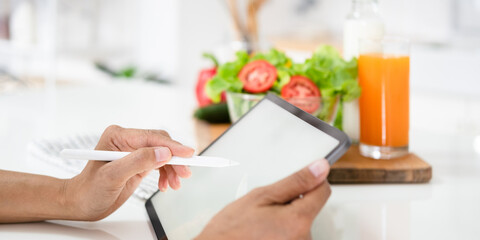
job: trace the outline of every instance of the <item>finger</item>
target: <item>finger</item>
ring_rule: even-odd
[[[148,175],[149,173],[150,175],[151,170],[149,170],[138,174],[142,179]]]
[[[123,128],[117,125],[111,125],[105,129],[100,138],[95,148],[95,150],[114,150],[118,151],[120,150],[112,140],[116,138],[117,138],[118,133],[122,131],[124,129]]]
[[[171,153],[169,149],[165,147],[160,147],[158,148],[142,148],[135,151],[123,158],[116,160],[105,165],[104,168],[108,178],[119,184],[123,184],[127,182],[130,178],[140,173],[158,168],[164,166],[171,158]]]
[[[324,181],[317,187],[311,191],[303,195],[303,198],[299,198],[293,201],[290,207],[296,212],[302,214],[300,215],[308,216],[310,220],[313,220],[317,215],[326,203],[328,199],[331,194],[331,189],[328,181]]]
[[[159,189],[161,192],[165,192],[167,190],[168,186],[168,178],[167,173],[163,167],[159,169],[159,171],[160,175],[158,185]]]
[[[170,134],[166,131],[162,130],[158,130],[152,129],[154,130],[145,130],[148,131],[152,131],[154,133],[163,135],[169,138],[171,138]]]
[[[167,173],[168,177],[168,182],[171,188],[175,190],[179,189],[181,186],[180,180],[179,178],[173,169],[172,166],[168,165],[164,167]]]
[[[179,177],[184,178],[189,178],[191,176],[191,172],[188,166],[176,165],[172,165],[173,169]]]
[[[121,142],[131,142],[131,147],[136,148],[144,147],[146,146],[151,147],[164,146],[169,148],[174,156],[185,157],[190,157],[194,154],[194,149],[190,147],[184,145],[170,138],[170,135],[166,131],[160,130],[153,130],[131,129],[123,129],[124,133],[121,134],[121,136],[125,136],[124,141]],[[128,136],[128,141],[126,140]]]
[[[163,146],[168,147],[171,151],[173,156],[183,157],[185,158],[192,157],[194,153],[194,149],[190,147],[184,145],[174,140],[168,138],[163,141],[159,141],[157,145],[155,146]]]
[[[329,166],[328,162],[324,159],[320,160],[316,160],[308,166],[293,174],[279,181],[264,188],[265,194],[264,193],[266,203],[286,203],[291,201],[296,198],[300,195],[310,191],[316,187],[324,181],[325,181],[329,171]]]

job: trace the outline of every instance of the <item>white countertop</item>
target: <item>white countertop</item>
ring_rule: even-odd
[[[472,131],[462,131],[460,126],[449,127],[449,123],[461,117],[448,117],[449,111],[428,113],[425,107],[442,110],[441,106],[432,103],[444,96],[427,95],[412,91],[411,150],[433,165],[433,178],[429,184],[377,184],[333,185],[331,198],[317,219],[322,233],[323,239],[478,239],[480,235],[478,224],[480,219],[480,149],[476,153],[473,142],[476,137],[480,141],[478,124],[474,126]],[[139,128],[160,128],[170,131],[173,137],[191,146],[195,144],[193,124],[191,118],[194,105],[193,92],[156,84],[135,82],[118,82],[99,86],[79,86],[57,87],[55,91],[35,90],[23,90],[0,95],[0,169],[46,174],[58,177],[72,177],[70,174],[51,166],[29,158],[26,149],[29,142],[39,138],[52,138],[81,133],[99,133],[110,124]],[[155,239],[142,201],[132,197],[116,212],[104,220],[93,222],[52,221],[39,223],[0,225],[0,239]],[[469,106],[476,106],[472,99]]]

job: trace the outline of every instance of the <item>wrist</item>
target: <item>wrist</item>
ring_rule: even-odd
[[[71,220],[70,208],[68,205],[65,197],[66,187],[68,183],[68,179],[61,179],[50,177],[39,176],[39,179],[30,179],[38,182],[31,184],[31,195],[32,193],[31,199],[35,201],[30,204],[28,213],[27,214],[35,220]]]
[[[67,193],[68,193],[67,189],[71,180],[72,179],[59,179],[56,201],[56,205],[58,206],[59,218],[59,219],[66,220],[73,220],[72,218],[73,214],[71,214],[72,205],[73,205],[68,197]]]
[[[72,202],[72,197],[68,195],[70,191],[68,188],[71,187],[71,179],[57,179],[55,186],[56,191],[54,203],[54,209],[55,216],[51,219],[68,220],[76,220],[74,211],[75,205],[73,201]]]
[[[58,205],[61,210],[61,214],[62,220],[88,220],[88,218],[82,215],[81,206],[80,202],[77,195],[78,189],[75,189],[78,184],[78,176],[70,179],[61,179],[61,185],[58,192],[58,197],[57,199]]]

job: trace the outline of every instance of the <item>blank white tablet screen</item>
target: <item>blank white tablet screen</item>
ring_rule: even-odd
[[[254,188],[275,182],[291,174],[304,167],[314,160],[323,158],[339,144],[338,140],[316,128],[267,99],[261,102],[205,151],[202,155],[223,157],[238,161],[240,165],[222,168],[191,167],[192,177],[182,181],[182,188],[176,191],[170,190],[165,193],[159,193],[152,198],[152,202],[165,232],[170,239],[192,239],[197,236],[212,217],[229,203],[242,196]]]

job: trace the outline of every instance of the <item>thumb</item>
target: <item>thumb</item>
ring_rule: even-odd
[[[124,184],[126,182],[132,177],[140,173],[159,168],[163,166],[171,159],[172,155],[168,147],[159,147],[157,148],[141,148],[136,150],[123,158],[116,160],[105,165],[106,171],[107,176],[108,174],[108,179],[112,180],[116,182]]]
[[[299,197],[299,195],[304,194],[310,191],[315,188],[319,185],[324,182],[328,174],[330,167],[328,163],[325,159],[317,160],[313,162],[308,166],[293,174],[275,183],[264,188],[265,192],[268,197],[267,201],[273,201],[273,203],[277,203],[281,204],[289,202]]]

